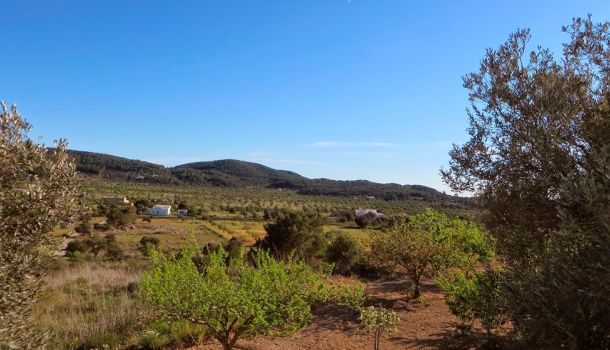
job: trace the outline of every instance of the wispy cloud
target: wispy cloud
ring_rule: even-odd
[[[323,148],[337,148],[360,147],[397,147],[398,145],[393,143],[385,142],[355,142],[333,141],[317,141],[309,145],[310,147]]]
[[[256,157],[252,157],[248,160],[258,162],[278,163],[295,164],[321,164],[321,162],[308,160],[294,159],[282,159],[274,158]]]
[[[289,164],[323,164],[320,161],[307,159],[309,157],[302,157],[302,155],[291,153],[264,150],[260,151],[252,151],[247,154],[247,160],[257,162],[274,163],[278,164],[282,163]]]

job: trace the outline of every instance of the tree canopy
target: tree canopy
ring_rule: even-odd
[[[229,258],[229,254],[222,246],[209,254],[201,271],[193,260],[198,250],[196,243],[192,242],[176,256],[167,257],[155,250],[151,250],[153,269],[142,278],[143,296],[167,315],[203,324],[214,338],[222,344],[224,349],[232,349],[241,337],[263,334],[270,336],[275,336],[291,334],[306,324],[312,318],[311,309],[312,303],[317,301],[324,302],[333,301],[358,308],[362,300],[362,289],[335,288],[328,285],[306,264],[293,259],[285,260],[275,260],[267,251],[259,251],[252,254],[252,266],[247,263],[244,248],[237,257]]]
[[[458,219],[450,219],[443,214],[430,209],[413,216],[406,223],[397,225],[373,237],[372,248],[375,257],[382,263],[398,265],[405,269],[413,285],[413,297],[418,298],[420,294],[420,281],[423,276],[433,276],[444,269],[451,267],[471,268],[476,262],[488,260],[493,254],[493,244],[489,237],[475,225]]]
[[[47,233],[56,227],[64,225],[75,220],[81,208],[79,183],[74,164],[66,152],[66,142],[60,139],[55,149],[50,150],[28,138],[27,134],[31,127],[22,117],[15,106],[8,108],[2,102],[0,118],[0,313],[2,320],[0,324],[0,348],[17,349],[44,347],[45,334],[32,329],[29,314],[36,293],[39,287],[39,278],[45,272],[44,257],[39,248],[48,242]]]
[[[442,171],[444,179],[454,191],[472,191],[484,209],[484,223],[497,239],[499,251],[508,264],[505,276],[512,320],[519,333],[536,347],[607,348],[610,344],[610,310],[608,277],[610,273],[610,225],[608,221],[610,150],[610,23],[594,23],[590,17],[573,19],[572,24],[563,28],[569,37],[560,58],[556,59],[550,50],[540,47],[529,50],[530,34],[528,30],[519,30],[497,49],[489,49],[481,62],[479,71],[468,75],[463,79],[472,103],[468,113],[470,138],[465,144],[452,148],[449,168]]]
[[[280,256],[286,257],[294,252],[299,256],[303,258],[313,258],[323,253],[325,247],[328,242],[323,229],[324,218],[317,212],[313,211],[301,212],[286,210],[279,213],[274,221],[265,225],[267,235],[263,240],[258,243],[260,247],[267,249]]]

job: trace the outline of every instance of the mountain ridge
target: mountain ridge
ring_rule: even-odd
[[[187,163],[169,167],[149,162],[100,153],[74,150],[68,150],[75,159],[77,170],[84,175],[103,179],[145,183],[200,186],[234,187],[253,187],[290,189],[305,195],[319,195],[372,197],[385,200],[406,200],[410,199],[425,200],[445,200],[450,199],[463,202],[464,198],[449,196],[430,187],[419,185],[403,185],[392,183],[378,183],[367,180],[334,180],[323,178],[310,179],[292,171],[276,169],[257,163],[233,159],[225,159]]]

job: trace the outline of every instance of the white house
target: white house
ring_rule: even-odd
[[[171,206],[169,205],[155,205],[153,208],[149,209],[147,213],[148,215],[159,216],[169,216],[171,212]]]
[[[354,211],[356,217],[360,217],[371,214],[374,215],[375,218],[383,218],[384,216],[384,214],[383,213],[379,213],[376,209],[358,209]]]

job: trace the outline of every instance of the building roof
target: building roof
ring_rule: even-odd
[[[166,209],[171,209],[171,205],[154,205],[153,208]]]

